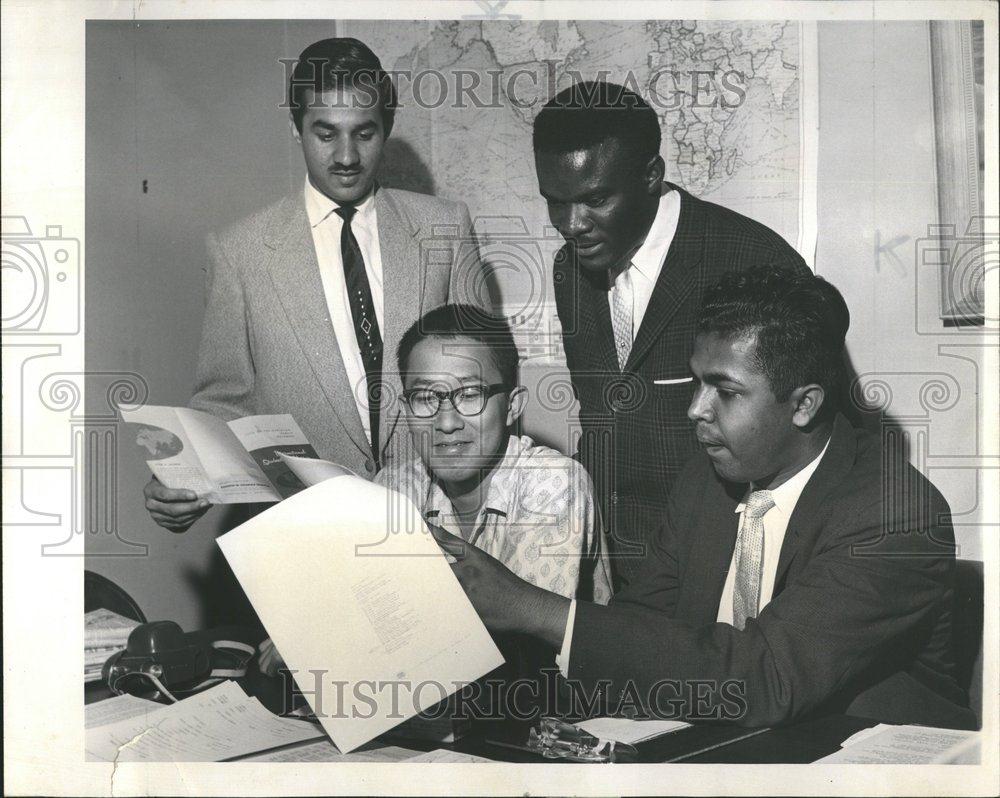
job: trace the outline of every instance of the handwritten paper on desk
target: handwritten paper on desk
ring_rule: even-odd
[[[348,754],[341,754],[331,741],[325,739],[321,741],[241,758],[241,762],[393,762],[407,761],[420,753],[416,751],[396,746],[384,746],[372,745]]]
[[[405,761],[409,763],[448,763],[452,764],[475,763],[483,763],[495,761],[487,758],[453,751],[445,749],[436,749],[436,750],[420,754],[412,757]]]
[[[978,736],[975,732],[913,725],[897,725],[880,724],[872,729],[862,730],[844,741],[843,746],[839,751],[817,760],[817,764],[964,764],[978,761]]]
[[[175,704],[161,707],[155,711],[117,720],[108,724],[90,727],[86,731],[87,759],[114,762],[138,761],[155,762],[213,762],[324,736],[319,728],[311,723],[277,717],[253,698],[249,698],[235,682],[227,681]]]
[[[324,481],[272,507],[217,540],[245,592],[321,723],[341,752],[348,753],[445,698],[503,663],[502,657],[412,503],[400,495],[349,474]]]
[[[88,729],[99,726],[103,726],[120,721],[141,716],[146,716],[163,708],[164,705],[150,700],[139,698],[128,694],[124,694],[90,704],[85,706],[85,728]]]

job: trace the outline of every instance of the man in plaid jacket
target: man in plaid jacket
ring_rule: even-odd
[[[580,408],[582,435],[577,454],[593,479],[608,538],[616,591],[628,585],[645,558],[647,542],[662,520],[672,481],[696,447],[693,426],[686,415],[694,390],[688,366],[702,293],[725,272],[769,264],[809,273],[803,259],[776,232],[740,214],[696,198],[664,179],[665,163],[659,154],[661,134],[655,112],[639,95],[613,83],[587,81],[562,90],[535,117],[533,141],[540,192],[547,203],[550,220],[566,240],[554,263],[554,290],[568,366]]]

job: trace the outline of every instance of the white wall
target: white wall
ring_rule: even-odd
[[[295,58],[308,43],[336,33],[333,21],[303,22],[89,23],[87,30],[86,371],[135,371],[148,382],[150,403],[183,406],[191,395],[204,300],[205,235],[301,185],[304,174],[300,152],[288,133],[287,109],[281,109],[287,80],[279,58]],[[112,535],[87,536],[87,567],[114,579],[136,599],[150,619],[172,619],[191,630],[216,621],[215,606],[227,600],[215,588],[224,584],[215,539],[226,511],[216,508],[184,535],[175,535],[153,524],[144,509],[141,489],[150,476],[136,446],[118,436],[117,527],[124,539],[149,546],[147,556],[112,556],[133,551]],[[87,412],[99,413],[105,397],[100,377],[87,381]]]
[[[307,43],[335,33],[332,21],[242,22],[125,25],[90,22],[87,35],[87,97],[86,364],[88,372],[134,371],[146,379],[152,404],[184,404],[190,396],[203,303],[203,235],[301,184],[301,155],[288,135],[283,100],[285,76],[277,58],[296,56]],[[968,335],[944,330],[937,318],[937,273],[915,267],[915,243],[937,219],[929,59],[926,24],[820,23],[819,271],[843,291],[853,312],[849,346],[855,368],[870,385],[877,374],[894,390],[888,413],[926,435],[911,456],[941,488],[959,517],[960,556],[979,557],[981,549],[974,524],[977,504],[976,476],[956,456],[979,450],[974,423],[980,362],[975,348],[948,348],[970,344]],[[147,556],[111,556],[133,551],[111,535],[88,535],[87,567],[113,578],[134,596],[151,619],[171,618],[190,630],[220,621],[227,598],[214,588],[224,582],[214,541],[226,514],[217,508],[183,536],[171,534],[149,521],[140,496],[149,472],[132,442],[119,439],[115,525],[122,538],[148,546]],[[87,383],[87,412],[102,412],[104,385],[96,377]],[[936,378],[950,396],[923,391],[922,387]],[[895,248],[876,257],[876,244],[899,240]]]
[[[946,329],[938,318],[939,289],[937,267],[919,265],[919,242],[938,221],[928,25],[922,22],[824,23],[819,24],[820,108],[817,272],[835,284],[844,294],[852,314],[848,345],[854,368],[868,387],[869,400],[883,397],[887,387],[893,397],[887,407],[890,419],[914,431],[910,458],[942,491],[952,507],[961,558],[982,559],[978,520],[979,498],[977,472],[968,466],[968,455],[984,451],[977,401],[984,375],[981,347],[985,338],[978,329]]]

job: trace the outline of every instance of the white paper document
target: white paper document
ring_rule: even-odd
[[[350,752],[499,666],[503,659],[412,503],[398,494],[354,476],[339,476],[307,489],[274,506],[217,540],[246,594],[325,729],[342,753]]]
[[[579,728],[603,740],[610,740],[627,744],[634,744],[687,727],[691,724],[682,721],[664,720],[634,720],[623,718],[600,717],[587,720],[574,724]]]
[[[162,709],[165,705],[149,700],[140,698],[127,694],[123,694],[108,699],[85,705],[85,728],[89,729],[94,727],[107,725],[139,716],[144,716]]]
[[[330,740],[326,739],[321,741],[288,747],[265,753],[252,755],[238,760],[242,762],[397,762],[409,760],[420,753],[417,751],[396,746],[380,746],[373,744],[347,754],[342,754]]]
[[[89,726],[86,731],[86,759],[113,762],[139,761],[208,762],[222,760],[324,736],[315,724],[275,716],[255,699],[248,697],[235,682],[227,681],[170,706],[156,705],[156,710],[118,718],[102,725]],[[118,709],[128,713],[132,708],[123,704]],[[115,717],[115,711],[107,711],[108,717]]]
[[[445,749],[437,749],[433,751],[424,753],[412,757],[405,761],[409,763],[450,763],[454,764],[471,763],[483,763],[495,761],[487,758],[453,751]]]
[[[977,732],[910,725],[898,725],[880,724],[872,728],[863,730],[845,740],[840,750],[818,760],[817,764],[929,764],[968,763],[970,756],[975,756],[978,737]]]

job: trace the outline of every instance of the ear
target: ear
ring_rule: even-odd
[[[792,423],[799,428],[805,428],[815,420],[825,399],[825,390],[818,384],[811,384],[794,389],[790,398],[793,408]]]
[[[665,174],[665,165],[661,156],[658,154],[648,161],[644,168],[643,174],[648,193],[658,196],[661,191],[661,187]]]
[[[510,427],[520,418],[526,408],[527,400],[527,390],[522,386],[518,386],[509,394],[508,403],[508,410],[506,420],[506,426]]]
[[[289,121],[289,128],[293,138],[297,143],[301,144],[301,135],[299,131],[296,126],[294,118],[290,111],[288,119]]]

